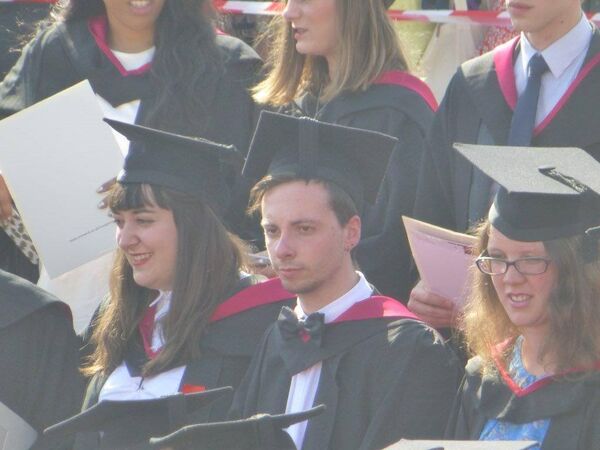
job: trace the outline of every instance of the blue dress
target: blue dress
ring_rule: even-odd
[[[480,435],[479,440],[524,440],[537,441],[541,445],[547,433],[550,423],[550,419],[543,419],[534,421],[529,423],[519,424],[493,419],[487,421]],[[537,377],[527,372],[523,364],[521,356],[521,351],[523,340],[523,336],[517,338],[514,348],[512,358],[509,365],[509,373],[511,377],[520,388],[526,388],[543,377]],[[532,449],[539,450],[539,445]]]

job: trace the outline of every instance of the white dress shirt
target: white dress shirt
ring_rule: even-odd
[[[521,37],[521,48],[514,69],[517,92],[520,97],[525,89],[527,81],[527,67],[532,56],[537,53],[541,53],[549,67],[549,71],[542,76],[540,94],[538,102],[535,125],[539,125],[551,112],[566,92],[577,76],[582,66],[591,41],[593,32],[592,26],[583,13],[580,22],[566,34],[541,52],[535,49],[522,32]]]
[[[108,377],[99,394],[99,401],[106,400],[115,400],[120,401],[150,399],[177,393],[185,370],[186,366],[180,366],[148,378],[130,375],[125,363],[123,361]],[[165,344],[160,319],[166,315],[170,306],[171,292],[161,291],[159,295],[149,306],[156,306],[155,321],[153,331],[151,347],[153,351],[158,351]]]
[[[293,376],[291,380],[286,409],[286,413],[291,413],[305,410],[311,408],[314,402],[319,382],[323,362],[319,362],[311,367]],[[324,314],[324,322],[327,323],[334,321],[356,303],[371,297],[373,292],[372,288],[366,280],[362,273],[358,272],[359,279],[355,286],[345,294],[316,312]],[[287,427],[286,431],[290,436],[299,450],[302,446],[307,425],[307,420]],[[299,319],[305,319],[307,316],[302,308],[301,302],[299,300],[294,311]]]

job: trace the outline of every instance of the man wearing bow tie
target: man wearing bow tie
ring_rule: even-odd
[[[360,210],[374,201],[395,139],[381,134],[322,123],[308,118],[296,118],[263,112],[244,169],[244,175],[259,180],[253,191],[253,210],[260,210],[266,243],[273,267],[285,288],[298,296],[295,308],[284,308],[277,322],[268,330],[234,401],[233,416],[244,417],[258,413],[297,412],[322,403],[328,409],[318,417],[292,426],[287,429],[298,449],[369,449],[382,448],[401,438],[433,438],[441,436],[461,373],[458,361],[433,330],[422,323],[399,302],[379,295],[355,267],[352,251],[360,240],[361,229]]]

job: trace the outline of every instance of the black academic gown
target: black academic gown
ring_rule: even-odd
[[[295,301],[292,295],[283,289],[278,279],[258,283],[258,277],[251,276],[243,279],[238,291],[220,305],[213,316],[200,345],[201,357],[187,364],[180,386],[179,392],[192,392],[227,386],[238,387],[249,366],[251,359],[264,332],[276,319],[282,307],[292,305]],[[227,395],[208,406],[198,411],[188,418],[189,424],[220,421],[225,419],[233,397]],[[139,371],[139,367],[148,361],[140,335],[131,340],[126,358],[126,362],[130,371]],[[100,392],[108,377],[100,374],[93,377],[88,386],[82,410],[87,409],[97,403]],[[98,447],[98,435],[94,433],[82,433],[77,437],[75,449],[92,450]]]
[[[446,433],[449,439],[478,439],[488,419],[504,420],[515,423],[527,423],[542,419],[550,419],[550,425],[540,450],[581,450],[600,449],[600,370],[588,373],[586,377],[580,379],[566,378],[555,380],[539,381],[526,390],[511,389],[497,370],[482,377],[480,371],[481,361],[477,356],[469,361],[464,379],[451,416]]]
[[[352,127],[380,132],[396,137],[399,141],[390,159],[390,163],[375,205],[371,206],[362,214],[363,226],[362,239],[356,249],[356,257],[362,271],[373,285],[383,294],[398,299],[407,300],[414,281],[409,272],[410,254],[401,217],[412,213],[417,185],[417,177],[425,144],[425,137],[429,130],[437,104],[433,95],[427,86],[417,78],[405,72],[391,71],[385,73],[365,91],[343,93],[323,105],[318,105],[315,96],[306,95],[299,100],[293,113],[307,115],[322,121]]]
[[[78,370],[80,342],[74,332],[69,307],[53,296],[19,277],[0,271],[0,401],[40,433],[47,427],[76,413],[80,409],[84,388],[84,381]],[[53,449],[62,447],[56,443],[48,443],[39,439],[33,449]]]
[[[402,438],[441,438],[462,372],[459,362],[450,348],[446,346],[436,332],[419,321],[397,301],[383,297],[373,297],[352,307],[334,322],[325,325],[319,346],[313,339],[307,340],[285,337],[280,319],[267,331],[242,384],[235,395],[231,414],[233,418],[247,417],[257,413],[279,414],[285,412],[292,376],[322,361],[322,368],[314,405],[326,404],[325,412],[309,421],[303,443],[302,450],[351,449],[380,449]]]
[[[435,117],[422,164],[415,206],[415,217],[453,230],[464,231],[470,226],[469,215],[473,221],[487,215],[489,204],[489,187],[478,172],[451,147],[454,142],[506,145],[513,111],[516,104],[517,98],[513,69],[519,46],[518,37],[487,54],[464,63],[451,80],[444,99]],[[600,101],[600,31],[594,26],[593,38],[582,68],[570,88],[544,122],[536,128],[531,146],[578,147],[585,149],[596,159],[600,159],[600,128],[597,123],[597,111]]]
[[[99,48],[86,21],[57,24],[43,31],[25,47],[19,60],[0,84],[0,117],[18,111],[67,88],[85,79],[89,80],[94,91],[115,107],[138,99],[142,100],[135,123],[144,125],[154,106],[158,89],[149,72],[136,75],[123,76],[111,61]],[[247,89],[254,84],[261,63],[258,55],[248,46],[238,39],[218,34],[216,41],[224,63],[224,72],[208,71],[204,74],[204,82],[196,95],[204,102],[206,114],[198,114],[197,123],[160,125],[156,127],[169,131],[206,138],[220,143],[235,145],[245,156],[254,129],[256,109]],[[236,185],[230,210],[224,218],[232,231],[244,237],[252,237],[254,229],[244,216],[250,186],[236,173],[230,174]],[[1,267],[37,281],[37,270],[21,254],[4,232],[0,230]]]

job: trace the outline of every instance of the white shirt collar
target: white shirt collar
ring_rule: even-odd
[[[555,78],[559,78],[571,64],[573,64],[579,55],[583,52],[587,52],[593,33],[593,29],[591,24],[583,13],[580,21],[570,31],[541,52],[552,74]],[[525,34],[521,32],[521,59],[522,69],[526,74],[529,62],[532,56],[539,52],[532,45],[528,40]]]
[[[359,279],[353,288],[337,299],[317,311],[318,312],[324,314],[324,320],[326,324],[333,321],[356,303],[366,299],[372,296],[373,289],[361,272],[355,272],[359,275]],[[298,301],[295,310],[297,317],[302,318],[307,316],[301,306],[300,301]]]
[[[156,306],[155,321],[156,321],[166,315],[169,310],[172,293],[172,291],[159,291],[159,294],[156,299],[152,301],[149,305],[149,307]]]
[[[137,69],[151,62],[154,56],[156,48],[154,46],[146,50],[136,53],[127,53],[110,49],[114,55],[124,68],[128,71],[132,71]]]

